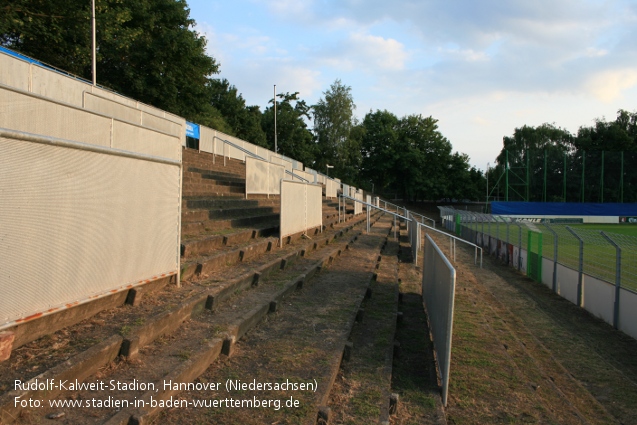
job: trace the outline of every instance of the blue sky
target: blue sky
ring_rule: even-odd
[[[430,115],[439,120],[439,129],[451,142],[454,150],[468,154],[472,165],[484,170],[488,162],[493,163],[502,146],[502,137],[513,133],[517,126],[551,123],[575,133],[580,126],[594,125],[594,118],[613,120],[618,109],[637,111],[637,1],[631,0],[382,0],[244,0],[222,1],[190,0],[191,17],[197,22],[196,30],[208,39],[207,52],[221,64],[220,75],[236,86],[248,104],[265,107],[273,95],[273,85],[277,84],[277,92],[297,92],[309,104],[314,104],[337,78],[351,87],[359,120],[370,110],[385,109],[400,117],[410,114]]]

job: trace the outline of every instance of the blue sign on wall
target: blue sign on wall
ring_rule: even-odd
[[[190,123],[191,122],[186,122],[186,136],[191,138],[200,139],[200,128],[198,124]]]

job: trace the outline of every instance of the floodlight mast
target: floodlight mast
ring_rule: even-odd
[[[95,6],[95,0],[92,0],[92,84],[96,87],[96,27]]]
[[[275,153],[278,153],[277,138],[277,119],[276,90],[276,83],[274,86],[274,100],[273,98],[274,106],[274,133],[275,149]]]

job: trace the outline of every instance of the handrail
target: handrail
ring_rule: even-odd
[[[298,175],[294,174],[294,172],[293,171],[285,170],[286,173],[292,175],[292,176],[297,178],[309,184],[310,183],[309,180],[306,179]]]
[[[340,203],[341,198],[353,200],[354,202],[358,202],[366,206],[371,207],[394,216],[394,240],[397,240],[396,227],[396,219],[399,217],[407,221],[411,222],[413,221],[409,218],[382,208],[377,206],[355,198],[353,198],[347,195],[340,194],[339,199],[339,224],[341,221],[341,213],[340,215],[341,208]],[[368,207],[367,212],[367,231],[369,234],[370,228],[370,210]]]
[[[420,214],[416,213],[410,211],[411,214],[416,216],[420,216],[422,221],[422,219],[426,219],[432,221],[433,226],[435,229],[435,220]]]
[[[483,259],[483,251],[482,247],[455,236],[434,228],[425,224],[416,222],[420,226],[424,227],[449,237],[454,240],[458,240],[464,243],[474,247],[476,249],[476,253],[474,261],[474,264],[477,264],[477,249],[481,250],[480,251],[480,266],[482,269]],[[455,242],[452,247],[453,254],[455,262]]]
[[[253,157],[267,162],[271,162],[260,156],[254,153],[249,151],[242,147],[236,144],[225,139],[223,139],[215,135],[214,137],[213,135],[213,139],[218,139],[224,143],[230,145],[235,148],[240,150],[241,151],[252,156]]]

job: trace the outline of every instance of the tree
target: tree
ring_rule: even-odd
[[[350,139],[350,134],[356,123],[354,116],[355,105],[351,93],[351,87],[343,85],[338,78],[324,94],[324,98],[319,99],[318,103],[312,107],[314,114],[314,132],[319,150],[323,155],[317,159],[316,167],[320,170],[324,170],[327,164],[334,165],[334,174],[344,179],[355,179],[356,175],[352,175],[354,168],[361,162],[359,141]]]
[[[118,0],[102,0],[96,3],[97,37],[97,83],[133,98],[200,123],[219,121],[209,102],[211,94],[210,77],[219,71],[217,63],[205,53],[206,40],[191,29],[195,23],[189,16],[189,10],[184,0],[141,0],[133,2],[122,2]],[[0,41],[3,45],[86,79],[91,79],[91,21],[90,2],[83,0],[0,0],[0,9],[5,15],[0,24]]]
[[[419,115],[410,115],[401,119],[398,127],[397,160],[394,167],[396,175],[399,179],[399,183],[402,187],[403,199],[428,199],[435,200],[446,196],[448,192],[451,154],[451,143],[438,131],[437,120],[431,117],[423,117]]]
[[[370,182],[374,184],[376,190],[381,193],[396,182],[396,177],[393,172],[398,155],[398,135],[397,131],[399,123],[399,119],[392,113],[386,110],[382,111],[378,110],[375,112],[369,112],[364,118],[361,124],[358,126],[362,128],[361,152],[362,158],[360,176],[362,182]]]
[[[278,152],[284,155],[302,162],[306,165],[311,166],[314,161],[316,153],[312,134],[308,128],[306,121],[310,120],[311,109],[306,102],[298,98],[298,92],[290,94],[289,92],[284,94],[278,94],[277,97],[281,100],[277,102],[277,140]],[[269,149],[274,150],[274,98],[268,102],[273,105],[266,108],[262,116],[261,124],[266,136],[267,142]]]
[[[211,81],[212,94],[211,103],[221,114],[231,129],[230,134],[247,141],[258,146],[267,147],[267,142],[265,134],[261,126],[261,112],[258,106],[253,106],[247,107],[243,98],[234,85],[231,85],[227,79],[220,80],[216,79]]]

